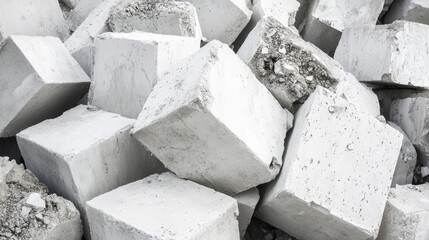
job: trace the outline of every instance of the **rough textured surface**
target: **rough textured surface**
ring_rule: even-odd
[[[254,189],[251,189],[233,196],[233,198],[237,200],[239,212],[238,219],[239,224],[240,238],[243,238],[246,232],[248,226],[251,221],[253,215],[257,204],[260,198],[259,191],[257,188],[252,188]]]
[[[202,240],[239,240],[239,235],[237,218],[238,212],[237,203],[233,198],[190,181],[180,179],[171,173],[165,173],[160,175],[156,174],[139,181],[121,187],[93,199],[87,203],[87,207],[91,226],[92,240],[142,239],[157,239],[162,240],[179,239]]]
[[[17,165],[14,160],[10,161],[7,157],[0,157],[0,239],[17,240],[38,240],[59,239],[80,240],[82,236],[82,227],[79,213],[72,203],[54,194],[49,195],[46,186],[39,182],[35,176],[21,165]]]
[[[429,1],[425,0],[398,0],[393,3],[384,18],[384,23],[386,24],[394,22],[396,20],[403,20],[425,24],[429,24]]]

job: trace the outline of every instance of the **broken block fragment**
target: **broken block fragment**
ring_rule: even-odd
[[[193,180],[201,184],[229,194],[235,194],[272,180],[277,174],[280,168],[289,116],[269,92],[254,76],[251,71],[234,53],[228,46],[217,41],[212,41],[196,53],[179,64],[159,80],[146,102],[133,130],[133,135],[164,163],[167,168],[182,178]]]
[[[368,88],[359,83],[354,76],[347,72],[335,61],[316,47],[305,41],[291,29],[283,25],[275,19],[271,17],[266,17],[261,20],[250,34],[238,52],[239,57],[250,67],[257,78],[267,87],[280,103],[284,107],[292,111],[294,103],[301,102],[311,94],[317,86],[322,86],[330,89],[343,96],[360,110],[365,111],[374,116],[379,116],[379,105],[376,95]]]
[[[85,202],[101,194],[123,185],[163,170],[162,165],[144,149],[140,145],[137,141],[130,136],[129,132],[135,120],[122,117],[116,114],[108,113],[91,106],[81,105],[66,112],[61,116],[55,119],[47,120],[23,131],[18,134],[18,143],[28,168],[43,182],[47,185],[50,190],[72,201],[80,211],[85,225],[85,237],[89,237],[89,232],[85,210]]]
[[[397,21],[389,25],[378,25],[374,28],[366,27],[356,27],[345,30],[342,37],[335,55],[335,59],[341,63],[345,69],[349,71],[353,74],[362,82],[368,82],[381,85],[395,85],[404,87],[429,88],[429,68],[426,66],[429,61],[429,55],[420,53],[429,51],[429,39],[420,37],[429,32],[429,26],[423,24],[401,21]]]
[[[238,223],[236,217],[238,213],[236,200],[228,196],[190,181],[183,180],[170,173],[155,174],[143,179],[118,188],[112,191],[99,196],[86,203],[91,229],[92,240],[141,239],[157,239],[161,240],[180,239],[188,239],[211,240],[217,239],[234,240],[239,240]]]
[[[402,0],[398,1],[395,1],[391,6],[384,18],[384,24],[388,24],[393,22],[396,20],[403,20],[420,23],[425,24],[429,24],[429,2],[426,0]]]
[[[315,91],[298,111],[296,115],[295,125],[287,145],[283,166],[278,178],[273,182],[269,183],[256,213],[257,217],[299,239],[346,239],[361,240],[374,239],[377,235],[383,212],[402,142],[402,135],[396,130],[369,115],[361,113],[343,98],[321,87],[317,87]]]
[[[76,104],[88,90],[90,82],[89,78],[80,67],[67,50],[58,38],[52,37],[20,36],[11,36],[4,42],[0,52],[0,67],[1,71],[0,78],[0,137],[9,137],[28,127],[38,123],[47,118],[54,117]]]
[[[95,43],[95,54],[93,76],[93,81],[91,87],[89,104],[95,106],[99,107],[103,110],[116,113],[126,117],[136,119],[142,110],[146,100],[160,76],[180,61],[198,50],[200,46],[200,41],[192,37],[186,37],[138,32],[131,33],[106,33],[98,37]]]
[[[260,198],[259,191],[256,187],[251,189],[233,196],[233,198],[237,200],[239,213],[238,217],[240,236],[241,239],[243,239],[246,232],[247,228],[249,225],[253,216],[256,206]]]

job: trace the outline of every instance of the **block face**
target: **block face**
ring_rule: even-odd
[[[425,64],[429,61],[429,56],[419,53],[428,49],[428,40],[419,38],[421,34],[429,31],[429,27],[425,25],[416,23],[401,21],[397,21],[389,25],[379,25],[374,28],[362,27],[357,27],[348,29],[344,32],[335,55],[335,59],[339,61],[345,68],[357,77],[360,81],[373,83],[383,85],[392,85],[423,88],[429,88],[428,71]]]
[[[114,239],[196,239],[212,240],[219,239],[239,239],[238,223],[236,217],[238,211],[236,201],[232,198],[192,182],[180,179],[170,172],[159,175],[155,174],[143,179],[118,188],[112,191],[97,197],[87,203],[87,207],[92,231],[91,232],[92,240],[101,239],[105,240]],[[174,212],[174,217],[170,216]]]
[[[355,108],[342,98],[325,89],[318,87],[296,114],[296,124],[288,142],[283,168],[277,180],[269,184],[258,211],[257,216],[267,222],[293,235],[299,239],[371,239],[377,236],[378,230],[402,141],[401,134],[389,126],[368,115],[357,112]]]
[[[255,78],[251,72],[226,45],[213,40],[198,52],[184,61],[160,80],[149,97],[135,125],[133,132],[134,136],[156,155],[168,168],[180,176],[228,193],[238,193],[273,179],[279,170],[288,120],[287,114],[270,94]]]
[[[96,41],[96,49],[93,80],[90,92],[90,104],[101,108],[106,111],[117,113],[123,116],[136,119],[140,113],[146,100],[160,76],[176,64],[199,49],[200,41],[190,37],[185,37],[153,34],[140,32],[132,33],[106,33],[100,36]]]
[[[257,204],[260,198],[259,191],[256,187],[251,189],[233,196],[237,201],[238,205],[239,213],[238,218],[240,234],[240,238],[243,239],[246,232],[248,226],[252,218]]]
[[[299,8],[300,4],[298,1],[294,0],[290,1],[274,0],[255,0],[253,4],[252,12],[253,11],[251,20],[255,25],[265,16],[271,16],[273,17],[285,26],[294,26],[296,14]]]
[[[104,0],[79,0],[78,4],[76,5],[71,13],[69,19],[70,24],[71,22],[71,30],[75,31],[85,20],[91,13],[91,12],[97,8],[97,6]]]
[[[396,20],[403,20],[420,23],[425,24],[429,24],[429,3],[424,0],[404,0],[402,1],[395,1],[390,8],[386,15],[384,19],[384,23],[387,24],[394,22]]]

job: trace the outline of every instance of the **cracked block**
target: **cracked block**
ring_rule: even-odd
[[[253,216],[256,206],[260,198],[259,191],[256,187],[251,189],[233,196],[233,198],[237,200],[239,213],[238,218],[240,234],[240,238],[243,239],[246,232],[247,228],[249,225]]]
[[[361,240],[374,239],[377,235],[402,142],[402,135],[396,130],[386,124],[371,116],[358,112],[355,107],[342,98],[328,90],[318,87],[296,114],[295,125],[288,141],[282,169],[277,179],[267,185],[256,214],[257,217],[299,239],[346,239]]]
[[[1,71],[0,78],[0,137],[10,137],[24,129],[40,122],[48,118],[57,116],[77,103],[88,90],[90,82],[89,78],[80,67],[67,50],[58,38],[52,37],[22,36],[17,36],[13,35],[6,39],[0,50],[0,67]]]
[[[384,24],[388,24],[393,22],[396,20],[403,20],[420,23],[425,24],[429,24],[429,2],[426,0],[400,0],[394,2],[385,16],[384,20]]]
[[[189,179],[227,194],[236,194],[272,180],[277,174],[281,165],[281,158],[284,148],[284,141],[291,117],[278,103],[265,87],[256,79],[250,70],[234,53],[227,45],[217,41],[212,41],[190,57],[178,65],[158,81],[148,99],[133,129],[133,135],[164,163],[167,168],[182,178]]]

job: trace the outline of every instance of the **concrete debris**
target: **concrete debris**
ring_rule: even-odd
[[[250,223],[255,210],[257,204],[260,198],[259,191],[257,188],[254,188],[238,194],[232,197],[237,200],[239,212],[238,219],[239,224],[240,238],[243,239],[246,232],[247,228]]]
[[[391,6],[384,18],[384,23],[387,24],[394,22],[396,20],[403,20],[425,24],[429,24],[429,2],[426,0],[396,0]]]

